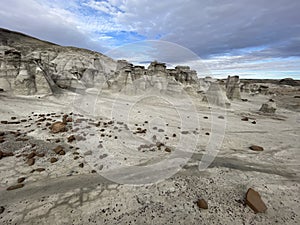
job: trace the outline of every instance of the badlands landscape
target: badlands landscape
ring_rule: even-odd
[[[299,194],[300,190],[299,142],[300,126],[300,82],[289,78],[280,80],[244,80],[234,75],[222,80],[202,76],[185,64],[167,68],[165,63],[154,61],[147,67],[132,64],[124,60],[116,60],[97,52],[71,47],[64,47],[0,28],[0,224],[214,224],[300,224]]]

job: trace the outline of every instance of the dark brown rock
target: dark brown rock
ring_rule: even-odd
[[[53,150],[56,154],[63,155],[65,155],[65,151],[64,151],[62,146],[58,145],[60,146],[58,146],[54,149]]]
[[[5,141],[4,137],[0,137],[0,143],[4,143]]]
[[[256,151],[263,151],[264,150],[263,147],[255,145],[253,145],[249,147],[251,150]]]
[[[256,213],[261,213],[266,211],[267,209],[266,205],[265,204],[262,200],[260,194],[251,188],[249,188],[246,194],[246,196],[245,201],[248,206]]]
[[[45,155],[45,153],[39,153],[35,155],[39,157],[44,157]]]
[[[244,117],[240,120],[245,121],[249,121],[249,118],[248,117]]]
[[[68,142],[72,142],[76,140],[75,136],[73,135],[72,135],[68,137],[67,140]]]
[[[6,157],[14,156],[13,152],[4,152],[0,150],[0,159]]]
[[[24,184],[23,183],[19,183],[21,184],[14,185],[7,188],[6,190],[9,191],[21,188],[25,187],[24,186]]]
[[[34,158],[36,156],[36,152],[32,152],[26,157],[29,159]]]
[[[27,160],[27,164],[30,166],[34,165],[35,163],[35,159],[33,158],[31,158]]]
[[[84,166],[83,162],[82,164],[81,162],[79,165],[80,168],[83,168]]]
[[[206,201],[203,199],[199,199],[197,202],[197,206],[201,209],[208,209],[208,205]]]
[[[22,178],[18,178],[17,183],[23,183],[24,182],[26,178],[24,177],[20,177]]]
[[[171,150],[168,146],[167,148],[166,146],[165,151],[170,153],[171,151]]]
[[[35,169],[36,172],[40,172],[45,171],[45,168],[39,168]]]
[[[160,142],[157,142],[156,145],[159,149],[161,147],[164,146],[164,143]]]
[[[53,157],[50,159],[51,164],[52,163],[54,163],[58,161],[58,159]]]

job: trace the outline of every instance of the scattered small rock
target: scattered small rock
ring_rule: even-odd
[[[200,198],[197,202],[197,206],[201,209],[208,209],[208,205],[206,201],[207,200],[201,199]]]
[[[25,187],[24,186],[24,184],[23,183],[19,183],[21,184],[14,185],[7,188],[6,190],[9,191],[21,188]]]
[[[72,135],[67,138],[68,142],[72,142],[76,140],[76,139],[74,135]]]
[[[6,209],[2,206],[0,206],[0,214],[2,214],[5,210]]]
[[[244,117],[240,120],[245,121],[249,121],[249,118],[248,117]]]
[[[45,171],[45,168],[39,168],[35,169],[36,172],[40,172]]]
[[[4,152],[0,150],[0,159],[5,158],[3,157],[7,157],[14,156],[14,153],[12,152]]]
[[[260,194],[251,188],[249,188],[246,194],[246,196],[245,201],[248,206],[256,213],[261,213],[266,211],[267,209],[267,208],[265,204],[261,198]]]
[[[86,155],[92,155],[92,151],[90,150],[88,151],[87,151],[83,154]]]
[[[51,163],[54,163],[58,161],[58,159],[54,157],[53,156],[50,160]]]
[[[166,146],[165,151],[170,153],[171,151],[171,150],[168,146],[167,148]]]
[[[256,121],[253,121],[250,123],[255,124],[256,124]]]
[[[83,162],[82,164],[81,162],[79,165],[80,168],[83,168],[84,166]]]
[[[62,146],[58,145],[60,146],[58,146],[54,149],[53,150],[56,154],[63,155],[65,155],[65,151],[64,151]]]
[[[220,119],[224,119],[224,116],[220,115],[222,116],[217,117]]]
[[[24,182],[26,178],[24,177],[20,177],[22,178],[18,178],[17,183],[23,183]]]
[[[256,151],[262,151],[265,149],[263,147],[255,145],[253,145],[249,147],[251,150]]]
[[[36,152],[32,152],[26,157],[29,159],[34,158],[36,156]]]
[[[34,165],[35,163],[35,159],[33,158],[31,158],[27,160],[27,164],[30,166]]]

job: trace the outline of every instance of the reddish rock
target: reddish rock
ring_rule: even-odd
[[[255,145],[253,145],[249,147],[251,150],[256,151],[263,151],[264,150],[263,147]]]
[[[251,188],[249,188],[246,194],[246,196],[245,201],[248,206],[256,213],[261,213],[266,211],[267,209],[266,205],[265,204],[262,200],[260,194]]]
[[[206,201],[203,199],[199,199],[197,202],[197,206],[201,209],[208,209],[208,205]]]
[[[25,187],[24,186],[24,184],[23,183],[19,183],[21,184],[14,185],[7,188],[6,190],[9,191],[21,188]]]
[[[51,131],[54,133],[65,132],[67,131],[66,124],[62,122],[57,122],[53,123],[50,127]]]

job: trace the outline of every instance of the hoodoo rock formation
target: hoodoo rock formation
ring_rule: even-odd
[[[108,79],[105,77],[115,70],[116,65],[115,61],[110,58],[99,53],[72,47],[63,47],[58,45],[43,41],[18,33],[3,29],[0,29],[0,88],[18,95],[29,95],[50,94],[55,93],[62,89],[72,89],[93,87],[96,84],[102,85]]]
[[[229,100],[237,99],[241,99],[240,93],[240,89],[239,85],[240,81],[239,80],[239,76],[228,76],[226,84],[226,94]]]
[[[110,90],[112,93],[119,92],[130,95],[142,94],[146,91],[153,91],[157,93],[168,94],[179,94],[186,92],[189,94],[198,95],[201,100],[206,90],[212,99],[209,99],[211,104],[222,105],[230,105],[227,97],[230,99],[240,98],[239,87],[239,80],[237,76],[229,77],[226,86],[227,98],[224,91],[222,87],[217,88],[218,84],[216,80],[208,81],[198,78],[196,71],[187,66],[178,65],[174,68],[167,68],[165,63],[155,61],[150,63],[148,68],[138,65],[134,65],[124,60],[114,60],[100,53],[72,47],[65,47],[33,38],[26,35],[4,29],[0,29],[0,89],[4,91],[17,95],[45,95],[61,93],[65,90],[71,91],[82,90],[97,87],[103,90]]]

